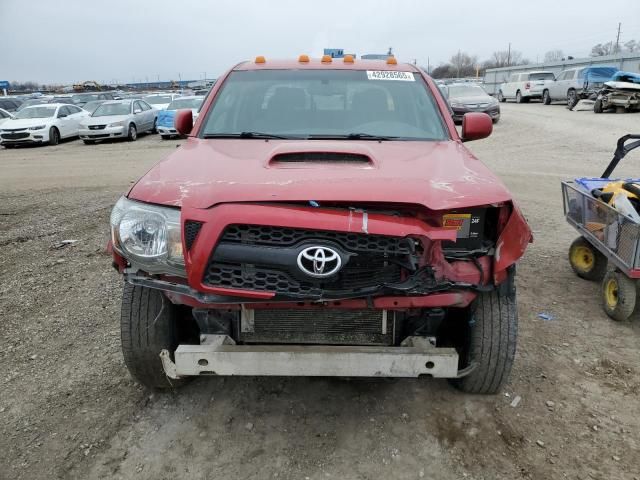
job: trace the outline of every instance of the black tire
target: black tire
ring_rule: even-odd
[[[498,101],[502,103],[505,103],[507,99],[504,96],[501,90],[498,93]]]
[[[487,292],[481,292],[476,299],[470,309],[468,316],[468,327],[467,346],[461,354],[464,358],[463,367],[474,363],[478,364],[468,375],[458,379],[452,379],[451,383],[457,388],[466,393],[493,394],[500,392],[509,379],[516,351],[518,318],[517,311],[515,286],[512,278],[506,281],[510,282],[509,292],[502,292],[502,288]]]
[[[150,133],[155,134],[157,134],[157,116],[154,120],[153,127],[150,132]]]
[[[10,149],[15,147],[15,145],[11,144],[3,144],[2,146],[7,149]]]
[[[137,139],[137,130],[136,126],[132,123],[130,123],[128,129],[127,140],[130,141],[136,141]]]
[[[542,103],[545,105],[550,105],[551,103],[551,98],[548,90],[545,89],[543,92],[542,97]]]
[[[579,100],[576,91],[572,89],[569,89],[567,93],[567,107],[569,110],[573,110],[573,109],[577,104]]]
[[[637,286],[636,281],[631,279],[618,270],[610,270],[605,275],[602,282],[602,299],[603,307],[608,316],[617,321],[626,321],[635,313],[637,304]]]
[[[96,142],[93,140],[83,140],[83,143],[86,145],[94,145]]]
[[[168,140],[170,139],[170,135],[161,135],[161,139],[164,140]]]
[[[594,103],[594,113],[603,113],[602,99],[596,99]]]
[[[501,117],[496,117],[492,119],[493,124],[497,124],[499,122],[500,118]]]
[[[518,90],[516,93],[516,95],[515,100],[517,104],[523,103],[523,99],[520,91]]]
[[[125,283],[123,291],[121,314],[121,343],[125,363],[132,376],[140,383],[148,388],[157,389],[175,388],[185,383],[184,379],[176,380],[168,378],[165,374],[160,356],[160,352],[164,349],[170,350],[172,356],[179,343],[177,329],[177,318],[176,307],[158,290],[132,285]]]
[[[60,140],[60,135],[58,129],[55,127],[51,127],[49,131],[49,139],[48,144],[54,146],[59,144]]]
[[[608,262],[607,258],[598,250],[592,246],[590,242],[583,237],[578,237],[572,243],[569,249],[569,262],[576,275],[584,279],[591,281],[601,281],[606,274]]]

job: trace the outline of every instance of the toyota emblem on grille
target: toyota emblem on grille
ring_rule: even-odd
[[[297,263],[301,271],[310,276],[318,278],[326,278],[338,272],[342,265],[342,260],[338,252],[332,248],[321,246],[312,246],[304,249],[298,254]]]

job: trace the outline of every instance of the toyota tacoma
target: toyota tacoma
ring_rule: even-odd
[[[515,266],[531,239],[530,229],[508,190],[462,143],[486,137],[492,132],[492,119],[484,113],[465,113],[459,135],[446,103],[432,79],[418,67],[389,60],[310,58],[304,55],[293,61],[272,61],[261,57],[235,65],[214,85],[194,123],[191,109],[176,112],[175,129],[188,139],[137,181],[112,209],[110,246],[115,266],[124,277],[121,322],[122,347],[127,368],[139,382],[151,388],[173,388],[198,375],[271,375],[447,378],[463,392],[497,393],[508,379],[516,349],[517,320]]]

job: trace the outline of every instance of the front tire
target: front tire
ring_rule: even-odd
[[[54,146],[59,144],[60,140],[60,134],[57,128],[55,127],[51,127],[49,131],[49,139],[48,144]]]
[[[130,124],[128,129],[127,140],[132,142],[137,140],[137,130],[135,125],[134,124]]]
[[[550,105],[551,103],[551,98],[548,90],[544,90],[542,96],[542,103],[545,105]]]
[[[157,118],[155,118],[154,121],[153,126],[150,132],[152,134],[157,134]]]
[[[164,140],[168,140],[170,139],[170,135],[161,135],[161,139]]]
[[[603,113],[602,99],[596,99],[594,103],[594,113]]]
[[[575,90],[572,89],[567,92],[567,107],[569,110],[573,110],[573,109],[577,104],[579,100],[577,96],[577,94]]]
[[[520,91],[517,91],[516,94],[515,100],[517,104],[523,103],[523,99]]]
[[[468,331],[465,348],[462,348],[463,366],[468,366],[476,362],[476,367],[466,376],[450,381],[455,387],[467,393],[490,394],[498,393],[508,381],[516,352],[518,318],[517,311],[515,286],[512,277],[507,280],[509,288],[498,288],[489,292],[481,292],[476,299],[470,309],[468,316]]]
[[[574,272],[581,278],[592,281],[601,281],[606,274],[608,262],[607,258],[588,241],[583,237],[578,237],[572,243],[569,250],[569,262]]]
[[[505,103],[506,101],[506,96],[505,98],[501,90],[498,93],[498,101],[502,103]]]
[[[159,290],[136,286],[125,283],[123,290],[121,317],[121,343],[125,363],[132,376],[141,384],[152,389],[165,389],[178,387],[186,381],[182,379],[177,380],[168,378],[165,374],[160,356],[160,352],[164,349],[168,350],[172,355],[179,343],[177,328],[178,317],[176,308]]]

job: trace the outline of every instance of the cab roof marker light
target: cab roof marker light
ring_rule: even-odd
[[[310,60],[308,55],[303,54],[299,56],[298,61],[302,63],[308,63]]]
[[[386,61],[387,64],[390,65],[397,65],[397,61],[395,57],[393,56],[389,56]]]
[[[329,55],[323,55],[321,61],[323,63],[331,63],[332,61],[332,57]]]
[[[255,61],[256,64],[261,64],[266,63],[265,57],[263,56],[256,56]]]
[[[354,63],[354,57],[351,55],[345,55],[343,59],[343,62],[346,63]]]

